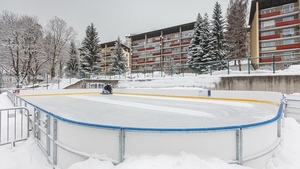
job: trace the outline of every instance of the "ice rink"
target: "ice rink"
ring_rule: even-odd
[[[58,96],[27,96],[22,98],[25,100],[59,116],[77,121],[104,125],[130,127],[149,128],[200,128],[215,127],[234,126],[261,122],[272,118],[277,115],[278,107],[277,105],[255,102],[241,102],[233,101],[192,98],[161,97],[155,96],[141,96],[116,94],[112,95],[89,94],[71,95],[66,94]]]

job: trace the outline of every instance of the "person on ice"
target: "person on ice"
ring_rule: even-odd
[[[106,84],[104,87],[104,90],[107,90],[111,95],[112,93],[112,88],[110,84]]]

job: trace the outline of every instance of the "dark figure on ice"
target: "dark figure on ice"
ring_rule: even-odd
[[[110,84],[106,84],[104,87],[104,90],[108,91],[111,95],[112,93],[112,88]]]

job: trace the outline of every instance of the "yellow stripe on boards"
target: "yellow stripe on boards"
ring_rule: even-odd
[[[157,94],[149,94],[133,93],[115,92],[114,93],[114,94],[129,95],[148,96],[168,97],[185,98],[195,99],[214,100],[234,101],[243,102],[253,102],[258,103],[273,104],[278,106],[281,104],[274,102],[262,100],[249,99],[239,98],[216,98],[212,97],[196,96],[181,96],[175,95]],[[44,96],[62,96],[75,95],[79,95],[96,94],[100,94],[100,92],[79,92],[75,93],[58,93],[40,94],[30,94],[18,95],[21,97],[27,97]]]

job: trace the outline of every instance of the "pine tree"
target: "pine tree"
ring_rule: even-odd
[[[79,68],[79,64],[77,56],[77,51],[75,45],[76,44],[72,41],[70,45],[70,49],[69,53],[70,57],[68,61],[67,62],[65,71],[66,71],[68,76],[71,77],[76,77],[78,74]]]
[[[227,65],[225,59],[227,59],[226,55],[225,40],[224,32],[225,28],[225,22],[222,15],[222,10],[220,4],[217,2],[216,2],[213,13],[212,19],[211,32],[211,36],[212,34],[210,45],[210,58],[211,56],[213,62],[212,65],[212,69],[217,70],[222,70],[227,68]]]
[[[201,31],[200,29],[200,40],[198,50],[198,54],[197,54],[201,61],[198,67],[201,74],[202,73],[207,73],[209,69],[210,63],[212,60],[212,59],[209,54],[209,53],[211,49],[210,49],[211,35],[210,30],[209,17],[207,13],[206,12],[203,18],[203,26]]]
[[[126,59],[124,55],[121,41],[119,37],[118,36],[117,42],[116,40],[113,54],[113,59],[111,72],[115,73],[122,74],[126,72],[126,68],[125,63],[126,65]]]
[[[188,59],[187,64],[190,68],[197,68],[196,62],[197,63],[201,62],[201,61],[198,55],[198,51],[200,40],[200,32],[202,29],[202,17],[200,13],[198,13],[194,27],[194,29],[193,38],[192,38],[189,46],[189,50],[187,56],[188,56],[187,59]]]
[[[101,70],[100,66],[96,65],[101,61],[101,47],[99,43],[98,33],[96,29],[93,24],[92,22],[91,25],[88,26],[86,30],[86,36],[83,41],[82,43],[81,54],[81,71],[85,73],[89,72],[89,73],[93,74],[101,72]]]

